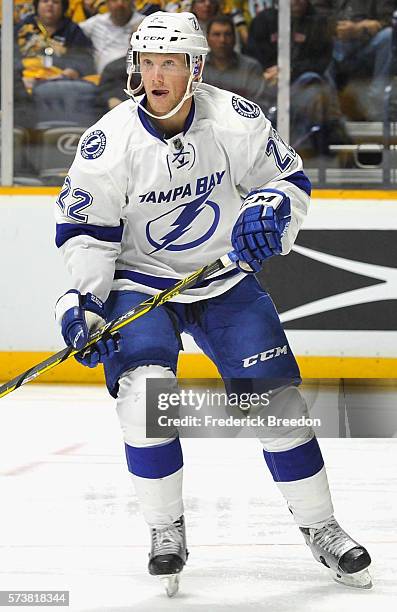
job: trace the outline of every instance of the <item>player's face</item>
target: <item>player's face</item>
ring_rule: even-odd
[[[187,66],[184,54],[172,54],[140,53],[140,67],[142,78],[148,101],[148,110],[150,110],[155,114],[162,115],[167,113],[173,109],[181,100],[185,93],[189,78],[189,70]]]

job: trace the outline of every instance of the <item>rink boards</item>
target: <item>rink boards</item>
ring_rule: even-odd
[[[280,257],[269,260],[261,275],[261,281],[270,292],[278,309],[292,347],[298,357],[303,376],[309,378],[393,378],[397,371],[397,191],[314,191],[313,203],[293,251],[287,258]],[[54,242],[53,205],[58,189],[2,188],[0,192],[1,295],[0,308],[0,380],[6,380],[60,349],[62,345],[53,315],[55,301],[68,286],[68,280]],[[184,338],[185,351],[180,357],[179,374],[183,377],[208,377],[217,375],[216,369],[189,338]],[[82,368],[71,360],[39,379],[63,382],[96,382],[102,379],[102,370]]]

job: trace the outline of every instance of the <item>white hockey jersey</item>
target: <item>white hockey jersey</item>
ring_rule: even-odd
[[[57,229],[56,244],[61,249],[71,277],[71,286],[86,294],[89,290],[104,301],[111,290],[130,289],[152,295],[176,282],[181,278],[232,250],[230,235],[245,196],[253,189],[261,187],[277,188],[291,198],[292,220],[282,240],[283,254],[289,253],[307,210],[310,192],[310,182],[302,171],[302,161],[294,150],[285,144],[255,104],[231,93],[202,83],[195,94],[193,104],[182,133],[166,139],[153,127],[148,118],[131,100],[122,103],[103,117],[82,136],[75,158],[57,201],[56,210]],[[243,278],[244,274],[232,265],[198,288],[189,290],[174,300],[184,302],[217,296],[229,289]]]

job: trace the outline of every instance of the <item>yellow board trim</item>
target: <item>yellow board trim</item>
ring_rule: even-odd
[[[62,187],[19,187],[0,187],[0,196],[20,196],[24,195],[31,196],[36,196],[41,195],[50,196],[57,195]]]
[[[337,189],[314,189],[312,193],[312,198],[319,199],[334,199],[339,200],[343,199],[356,200],[397,200],[397,190],[361,190],[355,189],[351,190]],[[9,187],[0,187],[0,196],[4,195],[19,196],[23,195],[32,196],[44,195],[49,196],[56,196],[62,187],[25,187],[21,186]]]
[[[301,371],[302,377],[306,379],[359,378],[388,379],[397,377],[397,358],[343,357],[298,356],[297,358]],[[72,358],[37,378],[34,382],[86,384],[84,383],[104,383],[103,366],[92,369],[81,366]],[[0,380],[5,383],[31,367],[48,358],[53,353],[43,352],[0,352]],[[219,374],[214,364],[203,354],[182,354],[179,359],[178,374],[179,378],[219,378]]]
[[[325,190],[314,189],[312,192],[312,198],[315,199],[348,200],[397,200],[397,191],[393,190],[342,190],[331,190],[323,189]]]

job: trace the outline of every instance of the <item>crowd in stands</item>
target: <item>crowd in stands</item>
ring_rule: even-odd
[[[34,12],[26,16],[16,27],[17,58],[21,60],[23,67],[23,79],[27,90],[31,90],[36,81],[64,78],[69,79],[79,79],[94,72],[90,42],[78,25],[64,15],[68,9],[68,0],[34,0],[33,4]]]
[[[125,59],[130,37],[145,16],[158,10],[171,11],[193,11],[207,37],[210,50],[203,75],[204,82],[227,89],[252,100],[275,122],[277,113],[278,61],[278,3],[274,0],[127,0],[14,0],[16,104],[19,96],[25,106],[37,86],[44,82],[65,80],[88,81],[96,88],[96,111],[98,116],[125,100]],[[307,141],[319,153],[326,153],[329,143],[349,142],[343,120],[383,120],[385,87],[396,72],[396,59],[391,51],[397,48],[397,34],[393,26],[393,12],[397,10],[397,0],[291,0],[291,143],[298,147]],[[15,121],[27,125],[26,113],[20,114],[21,105],[16,105]]]

